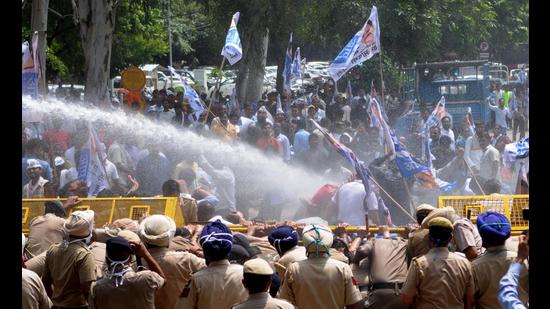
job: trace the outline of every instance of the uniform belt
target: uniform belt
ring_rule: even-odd
[[[395,282],[392,283],[388,282],[384,282],[380,283],[375,283],[371,285],[371,289],[373,290],[380,289],[393,289],[398,288],[396,289],[401,289],[403,285],[403,283],[399,283]]]

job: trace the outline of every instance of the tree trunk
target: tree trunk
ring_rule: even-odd
[[[239,73],[237,79],[237,95],[242,105],[247,103],[256,102],[260,99],[262,94],[269,37],[268,22],[268,16],[269,4],[265,1],[255,1],[250,3],[255,5],[242,15],[242,29],[243,56],[239,68]]]
[[[86,72],[85,93],[85,99],[97,105],[109,99],[108,94],[108,85],[109,79],[112,38],[115,27],[115,17],[118,1],[114,0],[73,0],[73,9],[75,17],[75,21],[79,24],[82,45],[86,62],[85,67]]]
[[[47,42],[46,37],[48,12],[49,0],[34,0],[32,3],[32,8],[31,27],[32,33],[38,30],[38,43],[37,50],[33,50],[33,53],[38,53],[38,58],[41,63],[38,82],[38,91],[41,95],[45,95],[47,93],[46,80],[46,52]]]

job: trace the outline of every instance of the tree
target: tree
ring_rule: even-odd
[[[86,81],[85,86],[85,98],[91,102],[98,104],[108,99],[108,85],[110,68],[112,40],[115,24],[116,9],[118,4],[118,0],[73,0],[74,20],[80,27],[80,34],[85,60]]]

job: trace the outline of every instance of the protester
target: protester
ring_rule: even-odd
[[[42,177],[42,166],[38,160],[34,159],[28,159],[27,162],[27,174],[30,179],[28,183],[24,185],[23,189],[22,198],[44,198],[44,187],[49,181],[43,178]]]

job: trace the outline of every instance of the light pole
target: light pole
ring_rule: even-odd
[[[171,67],[173,67],[172,56],[172,42],[171,23],[171,0],[168,0],[168,26],[169,46],[169,62]],[[173,75],[170,69],[170,86],[172,86],[173,82]]]

